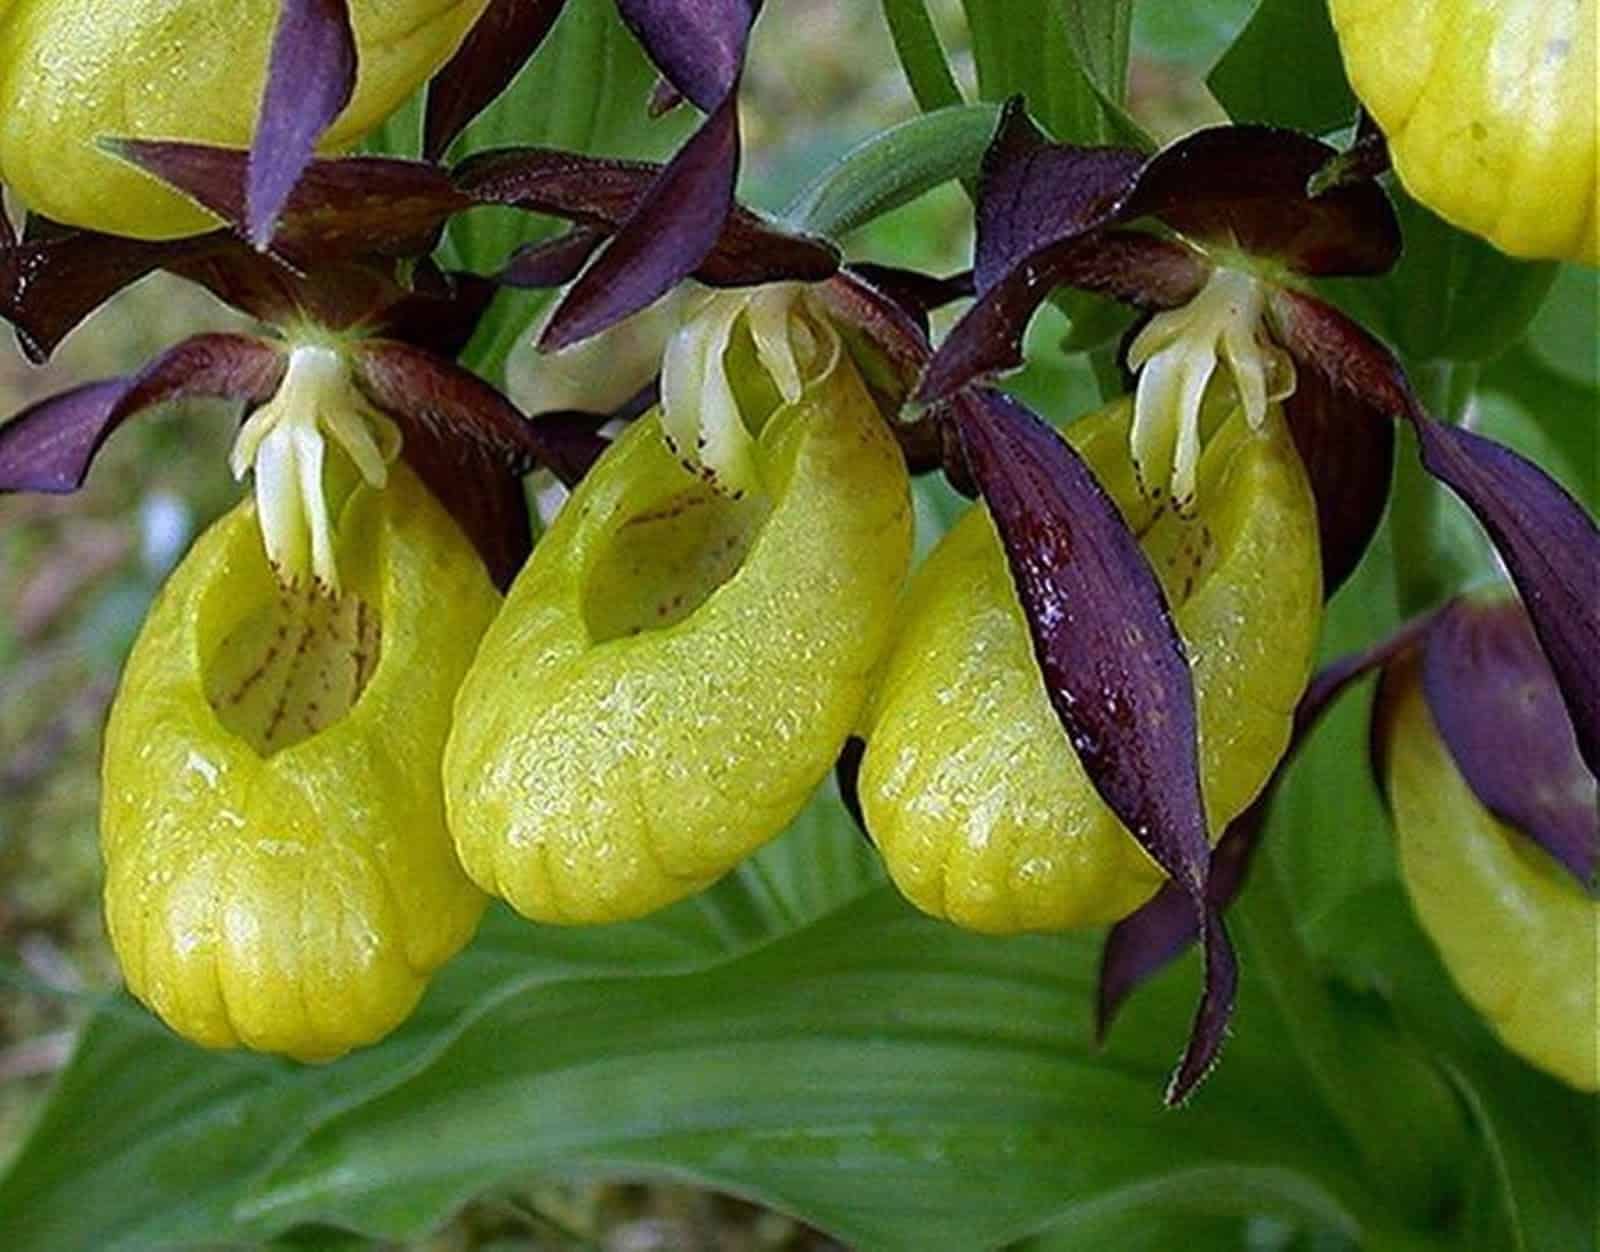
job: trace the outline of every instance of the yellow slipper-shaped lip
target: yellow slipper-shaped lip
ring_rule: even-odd
[[[910,510],[904,460],[852,366],[841,358],[794,402],[780,405],[753,444],[754,469],[764,490],[732,498],[670,452],[656,412],[635,423],[591,470],[512,588],[460,693],[444,770],[450,821],[462,862],[476,881],[532,919],[569,924],[636,917],[706,886],[787,825],[832,764],[860,711],[872,667],[882,651],[909,558]]]
[[[1149,898],[1161,883],[1161,872],[1098,798],[1049,703],[1001,548],[986,510],[977,506],[946,536],[914,579],[867,723],[867,745],[857,785],[865,820],[897,885],[918,908],[968,928],[992,932],[1054,930],[1118,920]],[[1197,697],[1203,782],[1210,827],[1215,834],[1255,796],[1287,744],[1292,711],[1309,671],[1321,615],[1316,519],[1309,484],[1275,405],[1257,436],[1237,410],[1211,439],[1199,461],[1197,510],[1190,518],[1152,506],[1141,493],[1128,450],[1131,403],[1123,401],[1070,427],[1067,434],[1121,508],[1160,578],[1191,658]]]
[[[278,585],[264,555],[253,502],[242,503],[204,534],[161,592],[130,655],[107,728],[103,764],[102,838],[108,930],[130,989],[181,1034],[208,1047],[247,1047],[324,1060],[380,1038],[410,1013],[433,970],[468,941],[486,901],[456,863],[445,826],[438,772],[455,688],[498,601],[480,562],[455,525],[403,464],[395,465],[385,490],[356,487],[339,520],[345,596],[295,596]]]

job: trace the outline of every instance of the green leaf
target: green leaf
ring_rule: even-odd
[[[1262,0],[1249,22],[1209,75],[1208,85],[1235,121],[1271,123],[1317,133],[1348,125],[1355,116],[1357,103],[1347,81],[1326,5],[1318,0]]]
[[[982,99],[998,102],[1020,93],[1026,97],[1030,114],[1057,140],[1082,144],[1128,142],[1117,95],[1126,77],[1126,4],[1119,0],[1113,7],[1124,11],[1122,17],[1097,20],[1084,16],[1076,2],[1064,5],[1055,0],[964,0]],[[1119,31],[1122,62],[1114,64]],[[1091,74],[1104,75],[1100,87]]]
[[[883,13],[899,60],[918,105],[925,112],[961,105],[964,101],[949,64],[924,0],[883,0]]]
[[[999,111],[993,105],[963,105],[930,112],[871,137],[834,163],[803,191],[784,215],[795,228],[837,239],[951,180],[976,178],[981,159],[994,131]]]
[[[1401,886],[1391,882],[1347,898],[1335,923],[1346,937],[1336,956],[1341,973],[1351,984],[1379,992],[1392,1003],[1401,1025],[1428,1047],[1454,1083],[1480,1135],[1484,1161],[1467,1180],[1478,1192],[1467,1197],[1463,1216],[1471,1241],[1460,1245],[1488,1252],[1592,1251],[1596,1246],[1600,1193],[1600,1098],[1584,1095],[1539,1072],[1504,1048],[1458,992],[1417,921]]]
[[[1558,268],[1554,263],[1520,261],[1503,254],[1479,238],[1450,226],[1394,186],[1389,187],[1403,228],[1404,250],[1397,266],[1383,278],[1335,280],[1322,284],[1353,317],[1395,346],[1412,369],[1432,361],[1469,362],[1487,360],[1513,346],[1524,333],[1555,278]]]
[[[1068,42],[1076,57],[1077,63],[1098,99],[1117,141],[1149,150],[1155,147],[1150,137],[1126,110],[1128,69],[1133,0],[1064,0],[1061,11]]]
[[[1098,944],[1092,936],[1000,939],[972,935],[916,915],[882,885],[849,904],[728,960],[687,905],[654,922],[567,932],[523,925],[497,912],[469,951],[442,974],[417,1019],[386,1044],[322,1068],[195,1051],[120,1000],[96,1016],[37,1131],[0,1186],[10,1248],[126,1248],[260,1239],[313,1221],[393,1239],[420,1236],[471,1195],[509,1179],[544,1173],[669,1174],[752,1197],[800,1215],[862,1248],[983,1247],[1056,1223],[1136,1211],[1266,1215],[1358,1235],[1372,1204],[1355,1164],[1284,1045],[1272,1006],[1252,1001],[1219,1073],[1183,1113],[1162,1110],[1159,1093],[1192,1006],[1197,970],[1187,961],[1140,993],[1103,1054],[1092,1047],[1089,1018]]]
[[[1179,4],[1145,1],[1133,7],[1131,38],[1141,55],[1157,60],[1178,63],[1202,73],[1211,67],[1240,32],[1250,17],[1257,0],[1192,0]]]
[[[1368,714],[1372,695],[1370,682],[1346,694],[1326,714],[1290,768],[1271,809],[1266,839],[1283,841],[1287,883],[1300,929],[1319,955],[1336,949],[1345,937],[1328,919],[1347,896],[1375,883],[1393,880],[1397,871],[1387,820],[1368,762]],[[1354,574],[1328,606],[1317,665],[1374,644],[1398,624],[1390,527],[1386,520]]]
[[[250,1213],[270,1222],[321,1218],[394,1238],[425,1229],[467,1195],[517,1173],[580,1166],[625,1173],[667,1171],[788,1209],[862,1247],[922,1247],[933,1232],[950,1246],[990,1246],[1082,1204],[1169,1198],[1223,1212],[1269,1210],[1347,1226],[1352,1220],[1328,1191],[1328,1144],[1312,1150],[1316,1121],[1274,1115],[1262,1105],[1259,1085],[1288,1077],[1259,1042],[1234,1046],[1255,1057],[1251,1099],[1235,1079],[1187,1117],[1180,1136],[1155,1098],[1171,1041],[1157,1038],[1185,1018],[1183,995],[1159,997],[1160,1030],[1131,1028],[1103,1060],[1089,1055],[1087,1008],[1095,945],[1062,939],[981,940],[913,915],[886,887],[832,917],[727,964],[674,978],[552,984],[505,999],[451,1045],[430,1068],[378,1100],[324,1124],[252,1197]]]
[[[1572,382],[1592,388],[1600,384],[1600,270],[1578,265],[1562,265],[1545,301],[1529,327],[1529,342],[1534,352],[1544,364]]]

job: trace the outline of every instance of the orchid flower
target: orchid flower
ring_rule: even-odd
[[[1156,154],[1049,143],[1012,101],[985,157],[979,191],[975,302],[937,349],[915,396],[953,426],[1006,549],[1052,703],[1102,797],[1173,881],[1160,908],[1181,910],[1206,949],[1206,988],[1194,1033],[1169,1095],[1180,1099],[1204,1073],[1222,1041],[1236,975],[1221,921],[1230,845],[1210,851],[1195,765],[1194,707],[1187,666],[1156,580],[1087,484],[1074,455],[1022,406],[987,387],[989,377],[1021,364],[1023,332],[1036,309],[1062,284],[1112,296],[1154,315],[1128,348],[1127,365],[1137,375],[1131,452],[1147,495],[1191,508],[1201,399],[1219,364],[1252,420],[1278,395],[1317,495],[1326,588],[1330,594],[1357,563],[1386,505],[1395,417],[1413,425],[1426,468],[1460,495],[1492,537],[1522,596],[1572,716],[1580,750],[1592,769],[1600,757],[1600,608],[1593,594],[1598,532],[1580,506],[1538,468],[1480,436],[1435,421],[1423,410],[1392,353],[1311,289],[1319,276],[1382,274],[1397,258],[1401,241],[1392,208],[1367,169],[1307,135],[1255,125],[1204,129]],[[1116,964],[1140,967],[1145,939],[1160,933],[1155,902],[1127,922]]]

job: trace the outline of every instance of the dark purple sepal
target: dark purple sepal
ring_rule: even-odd
[[[598,157],[543,147],[506,147],[475,152],[453,167],[450,174],[457,188],[474,203],[508,205],[559,217],[573,222],[615,229],[633,212],[663,167],[655,163]]]
[[[531,531],[521,476],[531,467],[535,451],[524,416],[496,389],[449,361],[404,343],[374,338],[355,345],[351,355],[356,382],[372,402],[393,417],[402,431],[402,454],[471,539],[498,587],[505,588],[520,568],[531,546]]]
[[[1261,125],[1208,127],[1179,140],[1152,157],[1116,213],[1119,222],[1150,214],[1190,239],[1282,263],[1288,270],[1307,275],[1371,275],[1385,273],[1398,260],[1401,243],[1398,219],[1384,191],[1369,179],[1336,186],[1313,198],[1305,192],[1309,180],[1339,152],[1302,132]]]
[[[1121,202],[1132,189],[1149,157],[1133,149],[1052,144],[1031,122],[1020,97],[1013,97],[1004,107],[993,139],[985,152],[980,171],[980,192],[976,219],[975,280],[978,293],[986,292],[1042,251],[1111,223]]]
[[[1110,928],[1101,954],[1096,1019],[1096,1038],[1103,1042],[1121,1006],[1134,991],[1188,949],[1199,935],[1199,915],[1191,898],[1169,881],[1143,906]],[[1229,905],[1241,889],[1263,825],[1265,805],[1258,802],[1233,821],[1211,853],[1208,892],[1209,905],[1218,915]]]
[[[618,12],[662,74],[686,98],[707,114],[716,111],[734,93],[742,68],[754,11],[752,0],[617,0]]]
[[[275,346],[249,336],[216,333],[193,336],[158,356],[136,374],[82,385],[34,404],[0,427],[0,492],[23,491],[69,494],[82,486],[92,462],[105,440],[131,415],[166,401],[195,396],[223,397],[259,403],[272,396],[285,369],[282,355]]]
[[[1600,867],[1600,818],[1594,774],[1585,768],[1567,711],[1547,658],[1520,604],[1513,597],[1490,601],[1462,597],[1443,609],[1427,635],[1422,662],[1422,687],[1435,724],[1463,776],[1484,807],[1540,845],[1587,889],[1595,888]]]
[[[665,168],[651,163],[600,158],[546,148],[503,148],[472,154],[452,170],[457,187],[474,203],[510,205],[614,233],[634,216]],[[713,286],[755,285],[784,280],[823,281],[838,269],[839,253],[831,243],[813,236],[787,232],[735,203],[711,249],[692,275]]]
[[[369,326],[377,328],[382,335],[421,347],[445,359],[454,358],[465,348],[499,289],[495,281],[466,271],[441,271],[430,261],[418,263],[413,272],[410,290],[387,304],[365,320]]]
[[[644,308],[701,267],[717,243],[731,211],[739,160],[738,123],[735,92],[730,93],[660,172],[606,248],[567,293],[541,335],[540,346],[554,351],[588,338]]]
[[[1301,365],[1309,365],[1377,411],[1408,419],[1417,435],[1424,467],[1459,496],[1485,529],[1513,579],[1555,673],[1575,729],[1580,752],[1591,770],[1600,774],[1600,595],[1600,533],[1581,505],[1541,469],[1514,452],[1472,432],[1435,421],[1422,408],[1393,354],[1352,320],[1320,299],[1281,289],[1273,294],[1270,307],[1279,337]]]
[[[1000,535],[1049,699],[1099,796],[1189,900],[1206,947],[1206,984],[1193,1033],[1169,1091],[1169,1101],[1181,1101],[1206,1072],[1221,1042],[1237,973],[1228,937],[1207,898],[1210,850],[1199,775],[1195,700],[1188,658],[1154,573],[1110,497],[1064,440],[1014,399],[990,390],[973,388],[954,399],[950,406],[970,468]]]
[[[1459,496],[1484,528],[1511,574],[1564,697],[1581,755],[1592,773],[1600,774],[1600,531],[1581,505],[1540,468],[1509,449],[1469,431],[1435,422],[1419,409],[1411,414],[1425,468]]]
[[[1237,959],[1221,913],[1203,903],[1196,914],[1203,957],[1203,990],[1183,1053],[1165,1091],[1165,1101],[1169,1107],[1181,1106],[1214,1068],[1225,1040],[1237,997],[1238,975]]]
[[[577,226],[554,238],[518,247],[495,278],[501,285],[522,289],[547,289],[561,286],[574,280],[606,238],[605,233],[596,227]]]
[[[0,249],[7,249],[15,245],[18,240],[17,232],[9,214],[5,211],[3,202],[0,202]]]
[[[1312,295],[1284,288],[1273,288],[1268,297],[1268,318],[1279,342],[1288,350],[1299,368],[1312,367],[1339,391],[1383,415],[1399,420],[1419,407],[1406,375],[1393,354],[1365,329],[1334,306]]]
[[[474,444],[507,469],[521,476],[538,464],[550,469],[565,482],[577,481],[605,446],[605,440],[581,423],[529,419],[497,389],[453,363],[404,343],[374,338],[357,344],[352,353],[357,381],[371,400],[396,418],[404,432],[423,425],[454,441]]]
[[[916,394],[920,403],[934,403],[975,381],[1021,366],[1026,330],[1035,312],[1059,285],[1072,285],[1151,310],[1178,307],[1198,293],[1210,272],[1206,260],[1191,248],[1136,231],[1108,231],[1071,238],[1042,249],[985,290],[946,337],[929,366]]]
[[[1413,648],[1432,623],[1432,613],[1413,620],[1371,648],[1339,658],[1317,673],[1297,704],[1289,745],[1255,800],[1230,823],[1211,854],[1206,898],[1211,912],[1220,917],[1243,889],[1276,792],[1292,762],[1326,710],[1351,684]],[[1111,927],[1102,951],[1097,999],[1096,1037],[1103,1041],[1122,1005],[1133,992],[1192,946],[1200,934],[1200,918],[1191,899],[1174,883],[1168,882],[1142,907]]]
[[[373,255],[408,257],[430,253],[448,216],[472,204],[442,168],[423,162],[384,157],[317,158],[305,166],[282,209],[268,251],[292,265],[307,269],[326,261]],[[119,139],[101,141],[106,150],[167,182],[244,234],[248,232],[245,181],[249,156],[245,151],[184,142]]]
[[[257,249],[265,249],[274,234],[277,220],[301,174],[312,158],[318,141],[353,96],[357,75],[357,51],[347,0],[282,0],[248,163],[246,237]]]
[[[1294,393],[1282,403],[1287,424],[1311,483],[1317,510],[1325,598],[1331,598],[1363,557],[1386,509],[1393,468],[1395,425],[1390,418],[1354,396],[1337,389],[1315,368],[1299,368]]]
[[[975,293],[973,272],[967,269],[943,278],[906,268],[870,262],[851,262],[843,268],[891,299],[916,320],[926,335],[928,314],[957,300],[971,298]]]
[[[231,242],[223,232],[168,241],[141,241],[52,225],[50,229],[0,250],[0,316],[14,324],[23,353],[36,364],[45,361],[76,326],[119,291],[151,273],[178,260],[197,258]]]
[[[1161,868],[1196,898],[1204,889],[1209,849],[1197,760],[1194,691],[1187,655],[1155,575],[1113,502],[1069,444],[1018,402],[999,392],[979,388],[950,405],[971,470],[999,531],[1050,701],[1097,792]]]
[[[469,123],[509,86],[523,65],[534,55],[565,6],[565,0],[491,0],[448,63],[429,82],[424,126],[423,155],[427,160],[438,160]]]

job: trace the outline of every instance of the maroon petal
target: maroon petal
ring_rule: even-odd
[[[583,340],[645,307],[700,267],[717,243],[732,207],[739,155],[736,93],[731,92],[662,170],[608,246],[565,296],[541,336],[541,347],[555,350]]]
[[[1537,842],[1587,887],[1594,886],[1600,865],[1600,810],[1596,804],[1595,778],[1581,760],[1573,728],[1548,661],[1520,604],[1513,599],[1488,600],[1461,598],[1445,608],[1429,632],[1423,654],[1422,685],[1432,716],[1459,769],[1484,807]]]
[[[471,373],[450,362],[407,344],[374,338],[358,344],[354,356],[356,375],[363,389],[374,402],[395,416],[407,432],[425,426],[456,442],[472,443],[519,476],[538,464],[545,465],[565,481],[579,478],[605,444],[597,434],[567,424],[529,421],[501,392]]]
[[[1156,154],[1141,173],[1136,188],[1118,208],[1119,221],[1150,213],[1188,237],[1233,248],[1256,257],[1280,260],[1297,273],[1316,275],[1362,275],[1385,273],[1398,259],[1401,242],[1398,221],[1389,200],[1377,184],[1367,180],[1336,185],[1315,198],[1305,192],[1308,183],[1339,151],[1299,132],[1265,125],[1218,126],[1196,132]]]
[[[1269,296],[1268,313],[1277,337],[1301,367],[1312,367],[1339,390],[1391,418],[1400,418],[1418,406],[1406,376],[1392,353],[1360,325],[1324,300],[1295,291],[1275,287]]]
[[[734,91],[741,71],[755,10],[751,0],[617,0],[618,11],[653,61],[677,91],[706,113],[715,112]]]
[[[691,276],[709,285],[723,287],[749,286],[781,281],[823,282],[839,269],[840,253],[830,242],[813,236],[791,233],[768,223],[753,213],[735,205],[712,249]]]
[[[869,262],[852,262],[845,267],[845,272],[857,276],[873,288],[887,296],[918,321],[926,334],[928,313],[959,300],[970,298],[975,294],[973,271],[967,270],[942,278],[906,268]]]
[[[357,78],[355,37],[346,0],[283,0],[249,157],[246,234],[252,244],[264,249],[273,236],[277,220],[303,170],[312,159],[317,141],[352,98]]]
[[[260,402],[272,396],[284,371],[283,357],[271,344],[246,336],[220,333],[195,336],[164,352],[135,375],[86,384],[37,403],[0,427],[0,491],[72,492],[82,486],[93,459],[107,438],[127,417],[163,402],[190,396],[212,396]]]
[[[46,360],[70,331],[114,294],[152,272],[181,259],[199,257],[231,241],[222,233],[169,241],[140,241],[50,225],[50,229],[0,250],[0,316],[14,324],[23,351],[35,364]]]
[[[519,570],[531,547],[531,531],[521,477],[530,467],[535,448],[526,419],[503,395],[480,379],[448,361],[403,343],[373,338],[358,345],[352,357],[356,380],[368,397],[397,421],[403,432],[402,454],[472,540],[496,584],[504,590]]]
[[[1463,500],[1486,530],[1512,576],[1561,689],[1583,759],[1593,773],[1600,774],[1600,531],[1581,505],[1541,469],[1505,447],[1463,429],[1437,423],[1418,410],[1412,416],[1425,467]]]
[[[566,0],[491,0],[452,58],[429,83],[424,128],[423,157],[437,161],[466,126],[505,89],[546,37],[564,6]]]
[[[1111,231],[1070,238],[1036,253],[985,291],[944,339],[916,393],[920,403],[933,403],[978,380],[1022,365],[1023,343],[1031,317],[1057,287],[1066,284],[1107,295],[1148,310],[1180,306],[1201,290],[1210,264],[1192,248],[1133,231]]]
[[[1386,415],[1332,385],[1318,370],[1303,367],[1298,373],[1295,393],[1283,403],[1289,429],[1312,484],[1317,509],[1325,596],[1330,598],[1361,560],[1381,520],[1387,504],[1393,466],[1394,422]]]
[[[614,232],[638,213],[647,194],[663,174],[664,167],[649,163],[600,158],[545,148],[507,148],[476,153],[453,169],[456,186],[475,203],[510,205]],[[786,232],[734,204],[713,247],[692,274],[698,279],[714,286],[754,285],[781,280],[821,281],[837,271],[839,252],[825,240]]]
[[[465,348],[499,289],[494,280],[462,271],[440,272],[431,261],[417,265],[411,290],[385,306],[369,323],[375,325],[383,336],[418,346],[446,359],[454,358]]]
[[[555,238],[519,248],[508,261],[497,276],[499,284],[515,288],[545,289],[562,286],[574,279],[605,239],[605,234],[598,228],[578,226]]]
[[[1070,446],[1019,403],[997,392],[974,389],[950,404],[971,469],[1000,533],[1050,701],[1099,795],[1190,901],[1206,948],[1206,985],[1191,1038],[1167,1097],[1180,1102],[1207,1071],[1221,1044],[1237,978],[1229,939],[1207,898],[1210,851],[1198,769],[1196,715],[1191,673],[1182,642],[1153,572],[1114,504]]]
[[[1361,327],[1327,303],[1299,293],[1277,291],[1270,306],[1281,339],[1302,366],[1309,365],[1377,411],[1409,419],[1418,437],[1424,467],[1459,496],[1484,528],[1511,574],[1557,678],[1576,732],[1580,752],[1592,771],[1600,772],[1600,595],[1600,533],[1581,505],[1541,469],[1505,447],[1463,429],[1436,422],[1422,409],[1394,355]]]
[[[1212,853],[1206,898],[1217,915],[1226,910],[1243,887],[1276,792],[1291,763],[1327,708],[1355,681],[1381,667],[1416,643],[1434,621],[1431,613],[1409,623],[1375,646],[1333,661],[1316,675],[1297,704],[1290,744],[1255,801],[1230,824]],[[1200,935],[1199,921],[1193,902],[1175,883],[1169,882],[1146,904],[1110,929],[1102,953],[1097,1006],[1097,1035],[1103,1040],[1121,1007],[1134,990],[1186,951]]]
[[[1131,192],[1148,157],[1134,149],[1082,147],[1050,143],[1028,117],[1020,97],[1013,97],[1004,107],[994,136],[982,162],[976,230],[975,271],[977,291],[986,292],[1041,251],[1111,222],[1121,201]]]
[[[549,148],[517,147],[484,150],[468,157],[453,168],[452,177],[458,189],[474,203],[509,205],[574,221],[614,229],[620,226],[634,211],[663,168],[658,164],[596,157]]]
[[[407,257],[430,253],[446,218],[473,203],[441,168],[421,162],[379,156],[312,160],[304,169],[284,205],[269,250],[292,265],[308,268],[324,261],[374,255]],[[249,156],[243,151],[190,143],[123,139],[103,142],[107,150],[171,184],[242,232],[247,232],[246,179]]]
[[[834,322],[852,339],[867,346],[892,369],[900,384],[896,409],[914,384],[928,361],[931,350],[924,325],[895,295],[872,282],[859,271],[845,269],[814,290]]]

